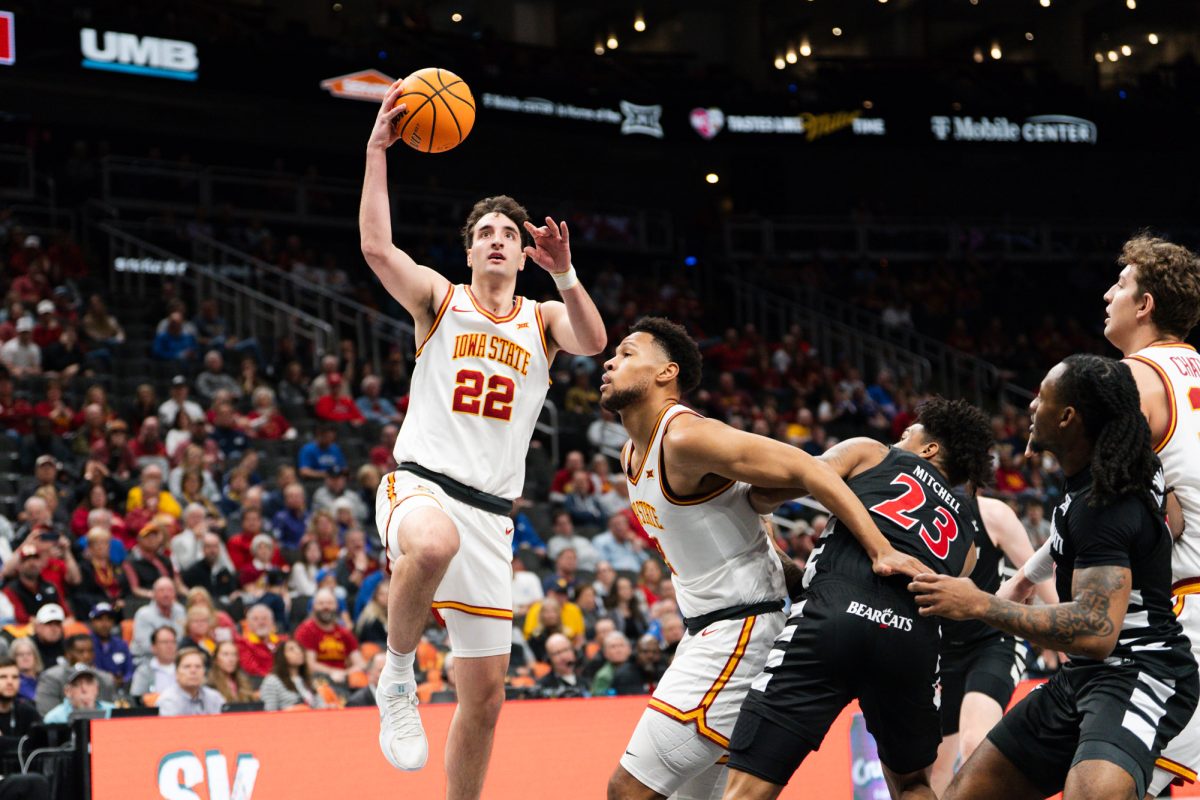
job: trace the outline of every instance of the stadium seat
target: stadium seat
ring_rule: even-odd
[[[539,661],[535,661],[532,665],[533,679],[540,679],[550,673],[552,669],[551,665],[545,662]]]
[[[382,652],[382,648],[377,642],[363,642],[360,647],[360,651],[365,661],[369,662],[374,656]]]
[[[131,619],[125,619],[121,621],[121,637],[128,643],[132,641],[134,625],[134,621]]]

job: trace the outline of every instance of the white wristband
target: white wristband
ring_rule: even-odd
[[[560,273],[550,273],[553,279],[557,288],[560,292],[572,288],[578,284],[577,272],[572,264],[567,271]]]
[[[1054,576],[1054,562],[1050,552],[1050,541],[1048,540],[1025,562],[1024,567],[1026,580],[1032,583],[1040,583]]]

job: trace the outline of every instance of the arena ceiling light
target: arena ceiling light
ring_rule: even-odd
[[[1148,33],[1147,40],[1150,45],[1159,45],[1159,36],[1155,33]]]
[[[639,12],[635,17],[633,24],[633,29],[637,32],[644,32],[646,29],[646,23],[643,15]]]

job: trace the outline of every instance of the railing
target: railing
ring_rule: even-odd
[[[1130,231],[1127,221],[1092,221],[1084,224],[1030,219],[991,219],[936,221],[890,217],[883,220],[809,217],[801,218],[734,218],[724,226],[726,253],[735,260],[770,259],[816,259],[833,255],[853,261],[875,261],[882,259],[898,262],[944,258],[965,258],[1002,259],[1010,263],[1103,261],[1109,263]],[[1194,226],[1173,227],[1172,235],[1195,239],[1200,233]]]
[[[101,160],[103,201],[112,206],[132,212],[192,214],[199,209],[211,211],[218,208],[236,218],[292,223],[300,230],[348,231],[356,229],[361,182],[354,180],[205,166],[188,163],[109,156]],[[674,248],[674,230],[670,213],[637,207],[608,206],[582,211],[554,198],[520,197],[536,216],[543,209],[566,218],[573,227],[573,240],[579,248],[664,254]],[[446,241],[455,241],[460,221],[465,220],[476,197],[462,192],[446,193],[419,186],[392,186],[390,193],[394,234],[399,238],[423,239],[431,235]]]
[[[165,278],[178,283],[181,295],[193,310],[202,300],[211,299],[217,302],[218,312],[240,338],[254,337],[267,346],[288,335],[297,341],[297,352],[309,351],[315,371],[323,354],[335,351],[337,338],[331,324],[268,295],[223,276],[213,268],[192,262],[185,257],[139,238],[108,223],[98,223],[95,228],[107,238],[108,256],[115,263],[109,274],[114,305],[125,298],[145,300],[161,292]],[[118,258],[125,259],[120,270],[114,267]]]
[[[992,406],[1004,401],[1023,403],[1032,398],[1031,393],[1006,381],[994,365],[911,330],[885,328],[878,316],[815,292],[802,292],[799,301],[781,297],[737,277],[725,276],[736,317],[741,321],[754,323],[763,334],[779,336],[798,324],[823,363],[831,365],[847,363],[869,379],[879,368],[888,367],[895,375],[910,377],[916,387],[938,390],[954,397],[965,397],[980,405]]]
[[[350,334],[355,344],[358,357],[372,364],[376,375],[380,373],[384,362],[393,347],[410,354],[414,349],[414,328],[406,321],[394,318],[328,288],[305,281],[275,266],[206,235],[192,235],[191,240],[194,260],[234,268],[240,282],[260,292],[267,293],[285,303],[331,324],[340,337]]]

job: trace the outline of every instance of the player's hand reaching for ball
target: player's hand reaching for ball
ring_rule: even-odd
[[[872,559],[872,567],[875,574],[881,577],[888,577],[900,575],[906,576],[911,578],[928,572],[928,567],[917,559],[911,556],[894,549],[889,549],[881,553]]]
[[[986,612],[990,596],[979,590],[969,578],[958,578],[945,575],[939,575],[926,572],[915,577],[908,587],[916,596],[915,598],[920,616],[938,616],[954,620],[977,619]]]
[[[368,148],[387,149],[399,139],[399,120],[407,111],[407,104],[395,105],[397,99],[403,92],[403,80],[397,80],[388,89],[380,108],[372,131],[368,141]]]
[[[523,224],[535,243],[532,247],[528,246],[524,247],[524,254],[550,273],[562,273],[571,269],[571,259],[568,228],[565,221],[558,223],[548,215],[545,226],[538,227],[527,221]]]

